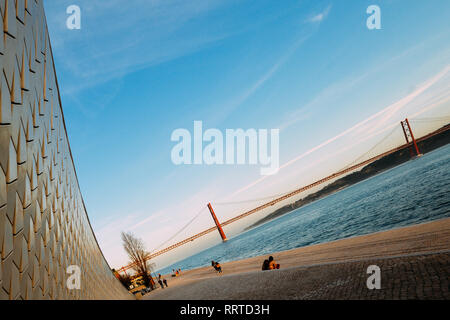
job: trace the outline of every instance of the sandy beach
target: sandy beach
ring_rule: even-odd
[[[223,273],[218,276],[210,266],[182,272],[179,277],[164,276],[168,280],[169,288],[153,290],[142,298],[158,300],[163,299],[340,299],[403,299],[414,298],[449,299],[448,279],[450,278],[450,217],[440,220],[356,237],[279,252],[272,254],[277,262],[281,264],[281,269],[261,272],[262,261],[268,256],[260,256],[237,261],[222,263]],[[366,281],[368,277],[367,267],[372,264],[378,265],[381,270],[382,286],[380,290],[367,290]]]

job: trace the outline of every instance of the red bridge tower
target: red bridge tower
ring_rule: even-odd
[[[402,126],[403,131],[406,141],[407,144],[412,144],[410,145],[410,149],[411,157],[415,156],[414,155],[414,152],[412,146],[414,146],[416,153],[417,156],[421,156],[422,155],[419,150],[408,120],[407,117],[405,120],[400,122]],[[411,142],[408,140],[411,139]]]
[[[218,220],[210,203],[209,202],[207,206],[211,214],[216,225],[218,230],[221,237],[224,242],[227,241],[226,235],[225,234]]]

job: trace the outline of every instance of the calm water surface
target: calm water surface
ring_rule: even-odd
[[[219,244],[158,271],[163,274],[170,273],[172,269],[179,268],[185,270],[210,265],[211,260],[226,262],[331,241],[424,222],[443,218],[450,217],[450,144],[376,176],[347,188],[327,197],[300,208],[230,239],[226,242]]]

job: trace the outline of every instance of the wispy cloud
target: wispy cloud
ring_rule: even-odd
[[[411,93],[394,103],[384,110],[384,114],[382,118],[369,130],[369,133],[374,131],[378,128],[384,125],[400,110],[406,106],[423,93],[435,84],[450,72],[450,65],[448,65],[440,72],[420,85]]]
[[[232,101],[228,101],[225,105],[221,107],[216,109],[221,111],[215,113],[214,117],[215,117],[214,121],[219,122],[224,119],[229,115],[237,108],[241,105],[248,99],[269,80],[273,77],[282,66],[286,64],[286,63],[300,46],[312,35],[307,35],[298,38],[295,42],[293,42],[286,52],[278,58],[264,74],[254,82]]]
[[[325,19],[326,19],[330,11],[331,11],[332,5],[329,5],[328,7],[324,9],[325,10],[321,12],[317,14],[316,14],[311,17],[307,19],[307,22],[314,23],[320,23]]]
[[[144,68],[175,59],[199,50],[228,36],[229,30],[222,31],[212,30],[193,31],[186,34],[186,30],[190,30],[190,25],[207,14],[226,4],[217,0],[210,1],[202,0],[193,2],[180,0],[153,1],[131,0],[124,6],[122,1],[80,1],[82,20],[81,30],[68,30],[65,25],[66,14],[64,9],[71,1],[65,0],[60,2],[46,4],[47,16],[54,54],[58,65],[58,69],[71,76],[66,78],[66,82],[62,88],[62,93],[75,93],[79,91],[126,75]],[[132,28],[129,27],[132,20]]]
[[[261,87],[270,79],[275,75],[279,68],[283,66],[295,52],[312,34],[308,34],[300,37],[295,41],[292,44],[284,54],[280,56],[278,60],[258,79],[240,95],[234,100],[227,104],[225,107],[219,108],[219,110],[223,110],[216,116],[220,120],[226,118],[229,114],[243,103],[257,91]],[[331,9],[331,4],[320,14],[317,16],[321,16],[320,20],[325,19]]]
[[[432,39],[418,43],[404,50],[398,54],[375,64],[369,67],[358,74],[342,78],[326,87],[322,90],[311,100],[307,104],[300,106],[296,111],[288,113],[285,117],[286,119],[279,126],[280,130],[283,130],[295,124],[312,116],[313,111],[332,103],[339,97],[350,95],[352,90],[355,90],[355,87],[366,81],[369,77],[389,69],[391,67],[397,62],[414,53],[424,48],[429,40],[435,40],[441,38],[444,33],[438,34]]]

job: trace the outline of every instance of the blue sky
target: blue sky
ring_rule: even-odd
[[[264,197],[292,190],[338,169],[370,149],[391,128],[407,116],[430,117],[449,114],[450,1],[275,1],[159,0],[101,1],[47,0],[45,7],[67,128],[79,181],[90,218],[102,249],[111,266],[118,267],[128,262],[120,244],[120,230],[131,231],[146,241],[149,250],[159,246],[209,202],[216,203]],[[178,128],[193,130],[193,120],[201,120],[205,128],[231,129],[240,128],[280,128],[280,162],[283,168],[275,175],[261,178],[258,166],[217,165],[175,166],[170,157],[174,142],[170,141],[171,133]],[[218,235],[211,235],[187,250],[169,255],[155,263],[162,265],[219,241]],[[216,206],[216,214],[223,221],[261,202]],[[81,7],[81,30],[66,29],[66,9],[71,3]],[[381,30],[368,30],[366,8],[372,4],[380,5],[381,12]],[[206,212],[175,241],[213,225]],[[231,235],[268,212],[263,212],[225,231]],[[401,142],[399,134],[391,143]]]

